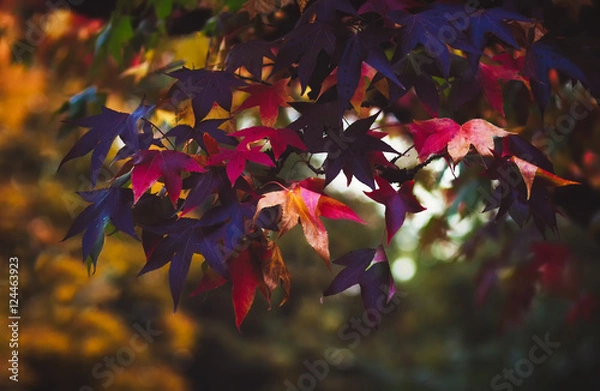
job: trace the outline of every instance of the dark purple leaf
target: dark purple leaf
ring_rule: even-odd
[[[328,288],[324,291],[323,296],[330,296],[341,292],[357,284],[360,286],[362,299],[365,309],[373,309],[377,310],[381,302],[382,296],[388,303],[396,292],[396,288],[390,270],[389,264],[385,253],[383,247],[380,246],[376,249],[363,249],[352,251],[332,262],[335,264],[347,267],[339,273],[334,279]]]
[[[225,70],[229,72],[234,72],[242,66],[252,75],[258,80],[262,80],[262,70],[264,57],[275,61],[275,56],[271,50],[271,44],[262,40],[251,40],[251,41],[239,43],[233,46],[226,58],[226,66]]]
[[[83,260],[85,261],[90,255],[95,266],[104,241],[104,233],[109,221],[118,229],[138,239],[134,229],[131,207],[132,209],[133,202],[133,195],[130,189],[118,187],[109,187],[109,188],[77,193],[85,200],[91,203],[86,209],[77,216],[63,240],[65,240],[84,231],[82,242]]]
[[[137,109],[131,114],[123,113],[115,111],[104,106],[101,113],[75,122],[76,125],[90,128],[90,130],[79,139],[63,159],[59,165],[59,169],[66,162],[75,158],[83,156],[92,151],[91,168],[91,182],[94,187],[101,167],[116,137],[119,136],[128,148],[127,149],[129,156],[140,149],[138,130],[138,121],[152,110],[155,106],[145,105],[141,102]]]
[[[197,123],[206,116],[212,108],[215,102],[225,110],[230,110],[232,101],[232,88],[239,88],[246,84],[236,77],[233,73],[224,71],[211,71],[202,69],[192,70],[185,68],[168,73],[169,76],[180,80],[171,89],[169,96],[176,100],[176,98],[191,98],[195,119]]]

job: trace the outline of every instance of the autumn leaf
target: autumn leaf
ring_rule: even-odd
[[[367,81],[371,82],[377,71],[367,63],[363,62],[361,66],[361,73],[358,84],[350,101],[350,103],[355,111],[360,115],[361,110],[361,106],[365,99],[368,85],[367,86]],[[326,91],[337,83],[338,77],[338,68],[335,68],[327,78],[323,81],[319,95],[320,98]]]
[[[233,137],[244,137],[238,148],[242,149],[246,148],[251,143],[267,138],[269,139],[273,152],[274,157],[277,161],[284,151],[290,146],[303,151],[307,148],[295,131],[286,128],[276,129],[264,126],[255,126],[238,131],[230,134]]]
[[[492,107],[494,108],[504,116],[505,114],[504,109],[503,84],[511,80],[520,81],[529,87],[529,83],[525,77],[521,75],[518,69],[510,66],[515,62],[505,54],[492,58],[493,61],[497,61],[500,63],[494,64],[479,63],[479,72],[477,76],[477,80],[485,94],[486,98]]]
[[[268,42],[260,40],[251,40],[251,41],[239,43],[233,46],[226,58],[226,71],[230,72],[234,72],[243,66],[248,72],[258,80],[262,80],[262,72],[264,57],[274,61],[275,56],[271,50],[271,46]]]
[[[147,255],[147,262],[139,273],[141,275],[160,268],[169,263],[169,282],[175,310],[177,308],[179,300],[191,263],[193,254],[202,254],[210,266],[222,276],[227,276],[227,270],[218,245],[222,231],[220,226],[207,226],[197,219],[181,218],[172,223],[161,227],[145,227],[152,230],[154,234],[161,236],[158,242]]]
[[[287,85],[290,79],[282,79],[271,85],[261,84],[254,84],[243,89],[243,91],[249,93],[250,95],[237,110],[239,111],[258,106],[261,122],[266,127],[274,127],[278,116],[279,108],[288,106],[287,102],[293,100],[289,95]]]
[[[252,258],[251,250],[247,248],[229,262],[229,269],[233,286],[232,291],[232,298],[237,328],[240,329],[241,324],[249,311],[254,301],[256,289],[263,283],[260,267]]]
[[[261,265],[263,281],[267,289],[267,298],[270,304],[270,298],[273,291],[281,284],[284,294],[283,298],[279,305],[283,305],[289,298],[291,283],[291,276],[283,260],[281,251],[274,241],[268,241],[266,244],[257,242],[253,242],[253,246],[255,253],[260,254],[260,265]]]
[[[396,288],[392,277],[388,260],[383,247],[379,246],[379,248],[354,250],[333,261],[334,264],[345,266],[345,269],[338,274],[324,292],[322,296],[330,296],[341,292],[349,288],[354,285],[358,284],[361,289],[361,297],[366,310],[381,308],[382,301],[389,303],[396,292]]]
[[[247,161],[251,161],[257,163],[270,167],[276,167],[272,160],[268,155],[261,151],[261,147],[250,147],[245,145],[239,146],[235,150],[221,149],[219,153],[211,156],[208,164],[218,164],[224,161],[227,161],[226,168],[227,175],[231,184],[233,185],[243,172]]]
[[[370,117],[358,120],[353,123],[344,131],[337,129],[330,129],[327,136],[323,140],[322,151],[328,153],[325,163],[325,185],[330,184],[342,170],[346,176],[349,185],[354,177],[374,190],[374,180],[372,163],[370,159],[372,152],[385,152],[398,153],[395,149],[388,144],[382,141],[377,135],[370,132],[370,128],[379,114],[375,114]]]
[[[204,135],[208,135],[220,143],[234,146],[237,144],[235,140],[229,137],[226,132],[219,128],[226,120],[224,119],[209,119],[207,120],[197,121],[196,125],[193,127],[184,124],[178,125],[172,128],[166,133],[165,137],[175,137],[175,143],[178,147],[191,140],[196,141],[201,148],[206,151],[208,150],[204,140]]]
[[[395,74],[389,61],[380,45],[386,42],[391,42],[391,32],[373,31],[361,31],[356,34],[353,34],[347,42],[337,71],[337,88],[340,107],[342,113],[354,95],[358,87],[363,74],[363,62],[368,64],[382,74],[392,83],[394,83],[401,88],[404,88]]]
[[[192,106],[196,122],[198,122],[205,117],[211,110],[215,102],[225,110],[230,110],[232,102],[232,89],[241,87],[247,84],[235,77],[234,73],[223,71],[211,71],[203,69],[190,70],[190,69],[183,67],[184,68],[168,73],[168,75],[179,80],[171,89],[168,95],[173,98],[191,98]]]
[[[299,223],[302,227],[305,236],[308,242],[325,262],[328,266],[330,257],[328,243],[328,237],[326,229],[319,218],[321,216],[334,219],[345,219],[365,223],[352,210],[342,203],[328,196],[323,193],[324,181],[316,178],[311,178],[292,184],[289,189],[267,193],[258,202],[257,211],[253,219],[256,219],[259,212],[265,208],[281,205],[282,210],[281,227],[279,236],[283,235]]]
[[[395,190],[386,180],[380,177],[375,177],[379,188],[370,192],[365,192],[366,195],[377,202],[385,205],[385,215],[388,246],[392,238],[402,226],[407,212],[416,213],[425,210],[413,194],[414,181],[405,182],[401,185],[399,190]]]
[[[564,179],[533,164],[515,156],[509,158],[516,165],[520,172],[527,188],[527,199],[531,198],[531,191],[535,178],[539,179],[546,185],[556,187],[581,184],[580,183]]]
[[[133,196],[131,190],[115,186],[104,189],[78,193],[84,200],[91,203],[77,216],[63,240],[65,240],[84,231],[82,242],[83,261],[91,257],[94,267],[104,243],[104,233],[110,221],[117,229],[128,234],[137,239],[138,238],[135,232],[131,208],[133,204]]]
[[[336,36],[331,25],[317,21],[314,23],[301,24],[284,37],[283,44],[279,50],[273,68],[271,75],[286,68],[294,63],[298,62],[298,77],[301,84],[302,93],[304,93],[314,71],[319,53],[323,51],[331,57],[334,53],[336,45]]]
[[[446,36],[440,30],[448,25],[448,19],[447,15],[465,11],[459,5],[440,5],[424,11],[412,14],[404,11],[393,11],[387,16],[393,21],[402,26],[399,32],[397,52],[393,58],[403,58],[412,50],[421,44],[430,53],[445,78],[449,78],[450,66],[450,53],[445,41],[442,38]],[[451,43],[452,47],[469,52],[477,51],[470,43],[463,32],[453,28],[454,38]]]
[[[148,150],[142,151],[133,158],[132,185],[134,196],[134,203],[138,201],[143,194],[162,176],[170,199],[175,207],[181,191],[182,185],[181,172],[202,172],[206,171],[199,163],[190,156],[181,152],[170,150]]]
[[[424,162],[430,155],[441,153],[447,148],[447,152],[456,164],[463,159],[469,151],[471,145],[473,145],[476,151],[483,156],[491,156],[494,148],[494,142],[493,137],[504,137],[512,134],[482,119],[474,119],[467,122],[461,126],[449,118],[436,118],[431,120],[421,121],[417,121],[409,125],[409,130],[413,134],[416,151],[418,151],[420,160]]]
[[[75,158],[83,156],[93,151],[91,161],[91,179],[92,185],[95,185],[102,164],[106,158],[114,140],[118,137],[130,148],[127,149],[133,153],[138,151],[139,144],[138,129],[138,122],[152,110],[155,106],[144,105],[143,101],[134,112],[130,114],[115,111],[106,107],[102,107],[102,113],[82,119],[75,122],[76,125],[90,128],[90,130],[75,143],[59,164],[59,169],[66,162]]]

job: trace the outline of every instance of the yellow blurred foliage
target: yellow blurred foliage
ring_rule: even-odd
[[[72,352],[71,337],[68,333],[60,331],[58,329],[39,323],[20,330],[20,346],[23,350],[24,354],[28,355],[45,356],[69,356]]]

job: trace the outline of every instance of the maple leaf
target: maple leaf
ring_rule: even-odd
[[[520,73],[514,65],[514,60],[506,52],[505,54],[493,57],[492,60],[498,62],[498,65],[481,63],[479,65],[479,72],[477,76],[477,80],[483,90],[488,101],[492,107],[505,116],[504,107],[504,99],[503,95],[502,84],[510,80],[521,81],[529,88],[529,82]]]
[[[282,79],[271,85],[259,84],[254,84],[243,89],[243,91],[249,93],[250,95],[237,110],[240,111],[257,106],[259,106],[259,113],[262,125],[269,127],[274,127],[278,116],[279,108],[288,106],[287,101],[293,100],[288,93],[287,84],[290,79]]]
[[[184,183],[184,187],[191,188],[185,200],[182,212],[183,216],[206,201],[215,190],[219,189],[223,190],[223,186],[231,187],[224,169],[220,167],[213,167],[205,173],[197,173],[190,175]]]
[[[353,176],[363,183],[373,189],[374,187],[373,171],[369,157],[369,152],[387,152],[398,153],[391,146],[369,133],[369,129],[378,115],[377,113],[369,118],[358,120],[353,123],[344,131],[328,130],[328,135],[324,138],[322,151],[328,153],[325,163],[325,169],[326,173],[325,184],[329,184],[343,169],[349,185]]]
[[[132,160],[134,167],[131,175],[134,198],[134,203],[138,201],[143,194],[161,177],[162,177],[170,199],[175,207],[181,191],[182,185],[181,172],[204,172],[205,170],[199,163],[190,156],[182,152],[170,150],[148,150],[146,151],[140,151]]]
[[[423,58],[427,58],[420,54],[409,53],[399,61],[394,63],[393,68],[404,88],[400,88],[393,83],[387,83],[387,90],[383,93],[389,97],[389,101],[393,102],[398,100],[414,88],[414,92],[418,97],[428,112],[433,116],[437,116],[439,107],[439,93],[435,82],[431,76],[440,72],[435,69],[434,63],[420,62]],[[377,75],[374,80],[375,86],[379,80]]]
[[[231,282],[233,286],[232,291],[232,299],[236,321],[236,325],[239,330],[254,301],[257,288],[261,291],[270,304],[271,293],[281,282],[284,293],[284,297],[280,305],[283,305],[289,296],[291,280],[287,268],[283,262],[279,248],[274,242],[254,240],[237,255],[228,261],[228,268]],[[206,268],[201,281],[192,296],[218,287],[224,284],[227,280],[210,268]]]
[[[468,152],[472,144],[478,153],[483,156],[491,156],[494,148],[494,144],[493,137],[505,137],[512,134],[482,119],[474,119],[467,122],[461,126],[449,118],[436,118],[431,120],[421,121],[416,121],[412,124],[408,125],[411,133],[414,139],[415,147],[419,154],[419,158],[423,161],[427,159],[430,155],[440,153],[447,148],[448,153],[453,160],[455,164],[464,158]]]
[[[257,163],[270,167],[275,167],[275,165],[270,157],[266,154],[260,151],[262,147],[257,147],[249,148],[245,145],[238,145],[238,147],[234,150],[221,149],[219,153],[211,156],[209,160],[209,164],[217,164],[227,160],[226,169],[227,175],[231,184],[233,185],[243,172],[247,161],[251,161]]]
[[[233,137],[243,137],[243,141],[240,144],[239,148],[242,149],[246,148],[250,143],[267,138],[269,139],[275,160],[278,160],[284,151],[290,146],[305,151],[306,147],[295,131],[286,128],[276,129],[270,127],[260,126],[255,126],[238,131],[230,134]]]
[[[63,240],[70,238],[84,231],[82,242],[82,253],[84,261],[91,257],[92,263],[95,267],[97,260],[103,246],[104,240],[104,233],[109,223],[112,223],[117,229],[126,233],[137,239],[137,234],[135,233],[132,214],[133,196],[130,189],[115,186],[104,189],[77,193],[86,201],[92,203],[77,216]]]
[[[342,128],[342,118],[337,114],[339,106],[337,101],[333,100],[325,103],[321,102],[312,103],[306,102],[295,102],[291,103],[292,107],[301,113],[300,117],[295,121],[288,125],[289,129],[302,133],[304,142],[309,152],[318,152],[322,151],[323,143],[323,136],[325,131]]]
[[[481,50],[486,46],[486,35],[490,33],[518,50],[519,46],[514,37],[508,22],[518,21],[523,22],[532,22],[530,19],[523,16],[500,7],[481,9],[476,12],[470,14],[470,19],[467,30],[475,48]],[[476,55],[473,59],[473,65],[476,65],[480,56]]]
[[[409,181],[404,183],[400,186],[399,190],[395,190],[386,180],[380,177],[375,177],[379,188],[371,192],[365,192],[366,195],[377,202],[385,205],[385,215],[388,246],[392,238],[402,226],[407,212],[416,213],[425,210],[413,194],[414,181]]]
[[[367,64],[363,62],[361,68],[361,73],[358,84],[350,101],[350,103],[356,112],[360,114],[362,104],[365,98],[367,90],[367,85],[366,81],[372,81],[376,74],[376,70]],[[338,67],[336,67],[327,78],[323,81],[319,95],[320,98],[328,89],[337,84],[338,75],[337,77]]]
[[[388,260],[383,247],[381,246],[375,249],[366,249],[354,250],[333,261],[334,264],[345,266],[346,268],[339,273],[324,292],[322,296],[330,296],[341,292],[349,288],[354,285],[359,284],[361,291],[361,296],[365,310],[381,308],[381,299],[385,297],[386,303],[390,302],[396,292],[396,288],[391,274]]]
[[[230,137],[229,138],[226,132],[219,128],[227,119],[209,119],[200,121],[193,127],[184,124],[173,127],[165,134],[165,137],[175,137],[175,144],[178,146],[182,145],[190,140],[196,141],[201,148],[206,151],[207,149],[204,139],[204,135],[207,134],[220,143],[234,146],[237,145],[236,141]]]
[[[450,54],[445,42],[441,39],[445,36],[440,30],[448,25],[448,19],[447,15],[457,12],[464,12],[460,6],[442,5],[418,13],[412,14],[401,11],[394,11],[389,14],[389,18],[396,23],[402,26],[399,32],[398,39],[399,45],[394,58],[402,58],[419,45],[422,45],[437,64],[443,74],[444,78],[448,78],[450,67]],[[466,36],[460,30],[452,29],[454,33],[452,42],[448,42],[453,47],[470,52],[476,51],[467,40]]]
[[[268,298],[270,304],[270,297],[272,292],[281,284],[284,294],[283,298],[279,305],[283,305],[289,298],[291,283],[291,276],[283,260],[281,251],[274,241],[270,241],[265,245],[261,245],[262,254],[261,259],[261,264],[263,281],[268,291]]]
[[[281,226],[278,236],[281,236],[300,223],[307,241],[325,262],[328,266],[330,257],[329,252],[327,230],[318,217],[322,216],[334,219],[345,219],[364,223],[349,207],[323,193],[324,181],[316,178],[309,178],[300,182],[294,183],[288,189],[266,193],[258,202],[257,209],[254,219],[256,220],[260,211],[267,208],[280,205],[282,209]]]
[[[203,263],[203,273],[202,278],[194,291],[189,295],[192,297],[201,293],[218,288],[227,282],[228,280],[215,271],[206,264],[208,263]]]
[[[229,111],[232,103],[232,88],[239,88],[247,84],[235,77],[233,73],[225,71],[212,71],[201,69],[193,70],[183,67],[183,68],[166,74],[179,80],[171,89],[168,96],[174,97],[182,92],[184,96],[191,98],[192,106],[195,118],[197,122],[204,118],[211,110],[215,102],[225,110]]]
[[[330,58],[333,56],[336,45],[336,37],[331,26],[329,24],[316,21],[317,22],[303,24],[295,28],[284,37],[283,44],[279,50],[271,74],[273,74],[295,63],[298,63],[298,78],[301,84],[302,94],[306,90],[316,65],[317,58],[322,51],[328,54]]]
[[[259,80],[262,80],[262,72],[264,57],[275,61],[275,56],[271,49],[271,44],[262,40],[250,40],[252,41],[242,42],[234,45],[227,55],[226,62],[226,66],[225,70],[229,72],[234,72],[243,66],[252,76]]]
[[[352,98],[358,86],[362,73],[362,65],[364,61],[371,66],[398,86],[404,88],[394,73],[393,69],[384,52],[380,47],[380,43],[387,41],[391,41],[391,35],[389,31],[373,31],[363,30],[351,36],[347,42],[338,67],[337,76],[337,89],[341,112],[345,109],[348,103]]]
[[[115,111],[106,107],[101,107],[101,113],[96,115],[84,118],[73,123],[77,125],[90,128],[90,130],[80,138],[62,160],[59,165],[59,169],[66,162],[75,158],[83,156],[92,151],[91,168],[91,182],[94,187],[102,165],[115,139],[118,135],[122,141],[129,147],[129,151],[136,152],[139,146],[138,129],[138,124],[139,120],[149,113],[155,106],[144,105],[142,101],[136,110],[130,114]]]
[[[543,181],[545,185],[556,187],[572,185],[579,185],[580,183],[564,179],[533,164],[516,156],[512,156],[508,159],[516,165],[525,183],[527,191],[527,199],[531,198],[531,192],[535,177]]]
[[[232,254],[236,252],[242,241],[253,229],[252,224],[253,217],[257,211],[256,206],[256,201],[246,202],[239,202],[234,191],[230,188],[231,195],[224,193],[219,194],[220,205],[215,206],[204,213],[201,219],[201,223],[206,226],[220,226],[219,237],[219,246],[215,245],[214,251],[218,251],[221,259],[228,259]]]
[[[253,259],[253,255],[250,249],[246,249],[229,262],[229,268],[233,285],[232,290],[232,298],[237,328],[239,330],[242,323],[250,309],[254,301],[256,289],[263,284],[262,275],[260,267]]]
[[[554,173],[553,167],[543,153],[517,135],[512,135],[503,139],[503,147],[502,156],[494,154],[494,159],[483,175],[491,179],[497,179],[500,183],[487,200],[485,211],[499,208],[496,220],[507,214],[511,216],[516,223],[523,226],[531,217],[541,234],[545,237],[545,228],[548,227],[554,231],[557,231],[556,211],[550,197],[549,188],[557,186],[564,186],[576,183],[557,177]],[[534,182],[536,176],[541,179]]]
[[[551,90],[549,76],[550,69],[555,69],[563,72],[570,77],[578,80],[585,84],[589,83],[587,78],[579,66],[572,61],[563,54],[560,46],[561,41],[550,36],[546,35],[528,47],[526,53],[523,71],[524,75],[530,79],[532,91],[540,108],[545,111],[549,98]]]
[[[169,263],[169,282],[175,310],[177,308],[182,289],[191,264],[193,254],[202,254],[207,263],[218,273],[223,276],[229,276],[222,254],[217,250],[222,231],[218,225],[207,226],[197,219],[181,218],[172,223],[156,227],[144,227],[154,234],[163,236],[148,254],[146,263],[138,275],[142,275],[146,273],[157,269]]]

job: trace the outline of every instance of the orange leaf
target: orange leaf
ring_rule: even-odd
[[[262,209],[278,205],[282,206],[281,226],[279,236],[284,234],[296,226],[299,221],[307,241],[325,262],[329,268],[330,255],[328,245],[328,233],[318,217],[322,216],[335,219],[346,219],[364,223],[352,210],[342,203],[329,197],[322,192],[324,183],[322,179],[310,178],[301,182],[295,183],[287,190],[276,191],[265,194],[258,202],[255,220]]]
[[[516,165],[520,172],[526,185],[527,191],[527,199],[530,199],[531,191],[535,177],[542,179],[547,185],[558,187],[572,185],[577,185],[580,183],[564,179],[537,166],[513,155],[510,159]]]
[[[255,246],[258,245],[262,253],[261,262],[263,278],[264,283],[268,291],[268,297],[269,303],[271,293],[279,286],[280,280],[284,293],[284,297],[281,302],[280,306],[287,302],[289,296],[291,284],[291,276],[283,260],[281,252],[278,246],[272,241],[268,241],[266,248],[260,243],[256,242]]]

